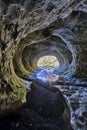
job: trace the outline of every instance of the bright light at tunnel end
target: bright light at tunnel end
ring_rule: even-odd
[[[37,62],[37,67],[48,67],[46,66],[54,68],[55,67],[59,67],[59,63],[57,57],[56,56],[48,55],[46,56],[40,57]]]
[[[57,74],[55,74],[55,68],[56,70],[59,66],[59,63],[57,57],[56,56],[49,55],[41,57],[40,57],[37,62],[37,66],[38,70],[37,68],[36,73],[35,71],[33,75],[38,79],[45,83],[48,82],[54,82],[58,80],[59,79],[59,75]]]

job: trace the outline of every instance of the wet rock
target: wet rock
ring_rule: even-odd
[[[20,14],[20,10],[21,6],[17,4],[10,4],[7,11],[7,15],[11,16],[9,17],[12,18],[17,18]]]
[[[64,105],[62,99],[63,101],[62,97],[59,92],[55,93],[53,93],[44,88],[43,88],[39,85],[40,86],[36,86],[35,84],[32,84],[31,87],[31,91],[27,93],[27,97],[26,98],[28,103],[31,108],[36,110],[41,116],[43,116],[51,118],[57,118],[57,117],[62,115],[64,111]]]
[[[4,4],[2,0],[0,0],[0,16],[5,13],[6,9],[7,9],[5,4]]]
[[[69,129],[67,130],[72,130],[70,123],[70,117],[69,113],[70,113],[67,105],[65,100],[60,91],[56,88],[47,84],[43,86],[42,84],[42,87],[40,81],[38,84],[34,82],[34,83],[31,84],[31,91],[27,93],[26,100],[27,98],[27,102],[29,109],[31,109],[36,113],[38,114],[39,118],[43,119],[43,125],[42,125],[38,123],[37,127],[40,129],[44,129],[46,128],[50,130],[52,129],[56,129],[55,130],[59,128],[66,130]],[[47,125],[46,127],[45,125],[45,121]]]
[[[51,86],[50,87],[46,87],[49,85],[37,86],[40,87],[41,87],[41,89],[39,88],[34,84],[31,85],[32,89],[31,90],[34,96],[33,95],[32,101],[33,100],[31,105],[30,102],[31,100],[28,100],[31,98],[30,95],[27,95],[27,103],[19,109],[15,111],[16,112],[10,114],[5,118],[0,121],[0,128],[3,128],[5,130],[8,128],[9,129],[15,130],[15,129],[19,130],[21,129],[26,130],[30,129],[31,130],[49,130],[60,130],[58,129],[65,130],[72,130],[70,122],[70,117],[68,117],[69,112],[70,113],[67,105],[65,101],[64,102],[64,98],[61,93],[58,89]],[[55,99],[58,98],[60,102],[61,99],[63,105],[60,104],[61,108],[64,107],[62,108],[64,109],[60,110],[57,105],[56,107],[54,103],[55,102],[56,104],[55,100],[58,101]],[[44,114],[41,114],[40,111],[37,110],[41,107],[41,104],[44,109],[47,112],[46,113]],[[51,110],[50,109],[48,110],[45,106],[47,106],[47,105],[54,105],[52,109]],[[49,110],[51,113],[52,111],[51,116],[47,113]],[[58,111],[62,114],[58,114],[56,113]],[[49,100],[48,100],[49,95],[51,96]],[[43,104],[44,99],[46,101],[47,99],[47,102],[44,102]],[[38,85],[41,85],[39,81]],[[46,91],[48,95],[48,96],[46,96]],[[37,100],[36,103],[33,101]],[[57,97],[55,96],[53,96],[57,94]],[[56,111],[57,107],[59,109]],[[41,95],[38,93],[41,92]],[[58,115],[56,117],[55,113],[56,114]],[[52,110],[53,108],[55,111]],[[48,103],[48,104],[45,103],[49,102]],[[36,108],[38,106],[38,109]],[[44,111],[41,112],[44,113]],[[45,96],[47,97],[43,97],[44,96]],[[68,111],[65,110],[67,109]],[[35,104],[33,104],[34,102]],[[36,107],[34,106],[36,105]],[[33,86],[34,85],[36,86]],[[40,95],[37,95],[38,94]],[[40,102],[41,101],[43,102]],[[13,106],[14,108],[14,105]],[[49,106],[50,107],[52,106]],[[68,116],[65,116],[66,115]]]
[[[87,112],[83,112],[82,114],[87,120]]]
[[[79,108],[79,103],[72,102],[71,106],[72,104],[72,108],[74,111]]]
[[[34,6],[34,1],[32,0],[25,0],[24,6],[27,11],[31,11],[31,10]]]
[[[51,9],[57,8],[56,4],[52,2],[49,2],[46,9],[47,12],[51,12],[53,10]]]

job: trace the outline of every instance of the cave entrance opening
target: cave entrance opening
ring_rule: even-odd
[[[39,68],[43,67],[48,68],[58,68],[59,66],[59,62],[56,56],[49,55],[45,55],[47,56],[40,57],[37,62],[37,67]]]
[[[40,69],[37,74],[37,78],[45,82],[46,81],[53,82],[57,80],[58,80],[59,76],[59,75],[54,74],[54,70],[59,67],[59,62],[57,57],[52,55],[45,55],[47,56],[43,56],[38,59],[37,63],[37,67],[40,68]]]

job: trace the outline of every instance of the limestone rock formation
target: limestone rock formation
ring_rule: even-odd
[[[57,57],[59,61],[59,67],[55,68],[54,72],[59,75],[67,81],[68,80],[73,81],[73,83],[78,84],[78,83],[84,86],[87,86],[87,55],[86,57],[87,49],[87,0],[31,0],[0,0],[0,117],[19,108],[23,103],[25,99],[26,93],[26,82],[30,83],[29,75],[34,72],[37,68],[37,60],[41,57],[47,55],[53,55]],[[76,125],[79,127],[81,125]]]

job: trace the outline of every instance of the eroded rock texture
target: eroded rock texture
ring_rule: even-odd
[[[62,75],[63,78],[70,79],[74,78],[75,80],[78,78],[82,80],[87,80],[87,55],[86,57],[87,49],[87,0],[14,0],[0,0],[0,115],[7,113],[16,109],[21,105],[24,99],[26,91],[25,86],[26,79],[28,79],[28,75],[32,73],[37,68],[36,64],[39,57],[51,54],[57,57],[59,61],[60,65],[56,72],[58,74]],[[86,86],[86,81],[81,85]]]

